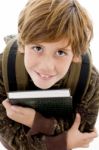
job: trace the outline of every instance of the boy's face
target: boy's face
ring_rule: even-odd
[[[63,39],[57,42],[51,42],[47,43],[47,42],[40,43],[36,43],[25,45],[24,57],[25,65],[26,69],[35,85],[40,88],[43,89],[47,89],[54,85],[57,82],[64,77],[68,70],[73,59],[73,53],[71,47],[71,46],[66,47],[67,42],[66,39]]]

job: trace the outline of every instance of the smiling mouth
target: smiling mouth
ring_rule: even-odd
[[[50,79],[56,75],[47,75],[36,72],[37,75],[41,78],[45,80]]]

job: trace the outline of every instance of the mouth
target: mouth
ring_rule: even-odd
[[[48,80],[55,76],[55,75],[41,74],[43,73],[36,72],[36,73],[40,78],[44,80]]]

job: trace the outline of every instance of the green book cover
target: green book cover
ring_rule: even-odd
[[[60,89],[56,90],[44,90],[28,91],[22,91],[12,92],[8,92],[8,98],[11,104],[13,105],[17,105],[25,107],[29,107],[34,109],[42,114],[46,117],[50,117],[65,118],[69,118],[73,111],[72,100],[72,95],[71,97],[69,89]]]

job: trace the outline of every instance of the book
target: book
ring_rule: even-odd
[[[28,91],[18,91],[8,92],[8,98],[11,104],[13,105],[17,105],[25,107],[29,107],[34,109],[46,117],[50,117],[63,118],[67,118],[71,116],[73,111],[72,100],[72,95],[71,97],[69,89],[59,89],[57,90],[44,90]]]

